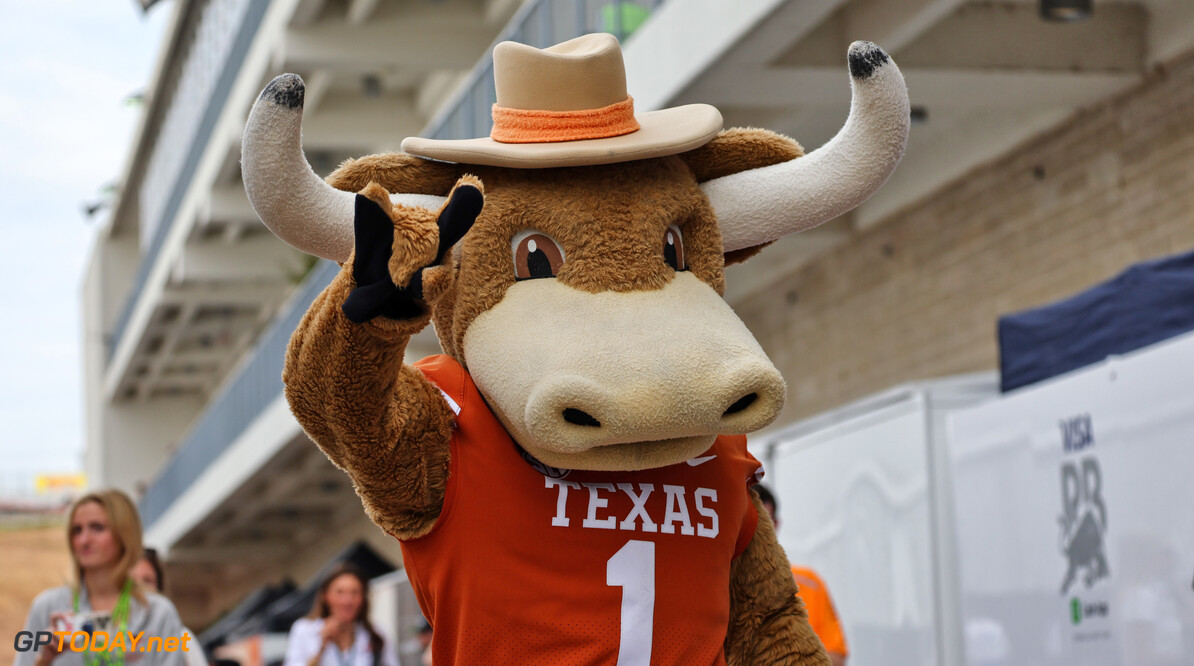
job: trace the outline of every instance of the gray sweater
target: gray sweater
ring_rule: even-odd
[[[180,648],[174,653],[162,651],[142,652],[150,637],[170,638],[183,636],[184,628],[172,603],[164,597],[151,593],[145,593],[147,603],[142,604],[134,596],[130,601],[130,614],[127,630],[135,636],[143,631],[145,635],[138,644],[138,653],[126,653],[126,664],[141,666],[184,666],[185,653]],[[62,586],[44,591],[34,600],[23,630],[32,632],[56,630],[49,625],[51,612],[72,612],[72,587]],[[51,662],[52,666],[81,666],[85,665],[83,652],[74,652],[64,646],[64,650]],[[37,662],[38,651],[31,650],[26,652],[18,652],[13,666],[32,666]],[[92,610],[85,587],[79,594],[79,608],[80,612]],[[197,639],[192,635],[187,645],[192,650],[200,650]],[[53,645],[58,645],[55,637]]]

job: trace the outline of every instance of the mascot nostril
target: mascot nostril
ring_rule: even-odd
[[[753,392],[746,395],[736,401],[725,410],[722,417],[732,415],[740,412],[744,410],[754,403],[758,399],[758,394]]]
[[[591,427],[600,427],[601,423],[595,418],[589,414],[581,410],[573,408],[567,408],[563,410],[562,415],[565,421],[575,425]]]
[[[491,137],[459,140],[406,139],[401,152],[348,160],[324,182],[301,152],[303,80],[292,74],[276,78],[253,105],[244,134],[242,173],[252,206],[270,230],[297,249],[341,263],[340,273],[309,308],[290,341],[283,373],[287,401],[306,434],[349,476],[369,518],[400,542],[406,572],[433,632],[432,653],[436,664],[594,663],[645,666],[829,665],[828,657],[811,627],[771,523],[751,487],[762,468],[747,450],[745,434],[768,426],[784,405],[784,380],[723,298],[726,262],[742,261],[775,240],[834,219],[865,200],[885,182],[902,156],[910,119],[906,87],[896,65],[874,44],[855,43],[848,54],[854,103],[842,131],[807,157],[796,142],[765,130],[723,129],[720,112],[703,103],[636,113],[617,39],[601,32],[544,49],[504,41],[493,49],[496,96]],[[410,338],[433,322],[445,353],[403,365]]]

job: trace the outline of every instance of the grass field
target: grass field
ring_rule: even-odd
[[[15,657],[13,642],[16,633],[22,629],[32,600],[44,589],[66,583],[70,580],[70,558],[68,553],[64,529],[61,524],[39,527],[0,527],[0,664],[11,664]]]

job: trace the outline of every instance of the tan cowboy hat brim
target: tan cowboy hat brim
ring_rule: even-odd
[[[721,131],[723,123],[721,114],[715,107],[704,104],[692,104],[634,115],[641,128],[628,134],[605,138],[541,143],[502,143],[487,137],[461,140],[439,140],[408,136],[400,145],[404,153],[441,161],[525,169],[608,164],[678,154],[704,145]]]

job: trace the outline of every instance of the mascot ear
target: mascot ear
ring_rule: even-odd
[[[722,132],[703,146],[680,155],[700,183],[736,173],[788,161],[805,155],[802,147],[792,139],[765,129],[743,128],[733,128]],[[758,245],[729,251],[724,254],[725,266],[747,260],[769,245],[770,241]]]
[[[699,183],[739,172],[788,161],[804,155],[802,147],[792,139],[768,130],[751,128],[733,128],[721,132],[705,145],[679,155],[691,169]]]
[[[433,161],[402,153],[388,153],[347,160],[326,178],[326,182],[336,189],[357,193],[372,182],[380,184],[386,191],[446,196],[452,189],[463,172],[460,164]]]

